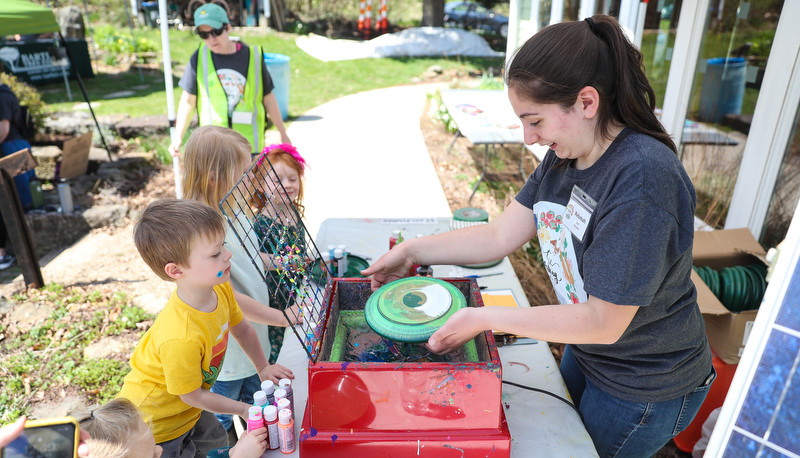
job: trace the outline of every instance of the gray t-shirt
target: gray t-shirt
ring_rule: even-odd
[[[626,331],[616,343],[608,345],[572,345],[577,362],[589,380],[608,393],[626,400],[655,402],[668,400],[687,394],[702,383],[711,370],[711,355],[706,336],[704,322],[696,301],[696,291],[690,277],[696,200],[694,188],[682,165],[674,153],[658,140],[626,128],[595,164],[584,170],[576,170],[572,163],[563,163],[551,149],[517,195],[517,201],[534,211],[543,260],[561,304],[585,302],[589,295],[619,305],[634,305],[640,307]],[[582,237],[571,233],[565,222],[565,211],[574,212],[576,207],[590,208],[593,200],[596,204],[588,218]],[[572,197],[575,187],[590,197],[579,201]]]
[[[250,48],[246,45],[242,44],[237,51],[231,54],[218,54],[211,52],[212,61],[218,77],[228,97],[229,115],[240,100],[243,94],[250,60]],[[179,82],[179,86],[189,94],[197,95],[198,91],[197,83],[198,49],[192,54],[189,64],[186,68]],[[267,95],[275,88],[267,69],[265,61],[261,58],[262,68],[262,79],[263,95]]]

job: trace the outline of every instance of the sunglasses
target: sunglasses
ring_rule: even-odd
[[[219,28],[210,30],[211,31],[201,31],[199,30],[196,32],[199,37],[204,40],[208,39],[211,36],[218,37],[227,29],[226,25],[224,25]]]

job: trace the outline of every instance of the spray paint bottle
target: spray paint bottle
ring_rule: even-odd
[[[248,410],[247,431],[250,432],[264,427],[264,424],[262,414],[262,408],[255,406],[251,406]]]
[[[279,421],[278,425],[279,429],[279,439],[281,452],[285,454],[290,454],[294,452],[295,448],[294,422],[292,418],[292,412],[288,409],[284,409],[279,411],[278,415]]]
[[[278,409],[273,405],[269,404],[264,407],[263,412],[263,417],[268,433],[268,448],[272,450],[280,448],[278,421]]]
[[[274,405],[275,401],[274,397],[275,385],[271,380],[266,380],[261,383],[261,389],[266,395],[267,405]]]
[[[293,399],[293,395],[292,382],[289,378],[284,378],[279,380],[279,387],[285,390],[287,399],[290,401],[290,407],[293,413],[295,410]]]

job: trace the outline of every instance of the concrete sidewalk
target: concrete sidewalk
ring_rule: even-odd
[[[321,224],[326,218],[363,217],[375,218],[386,217],[440,217],[452,214],[434,168],[420,129],[420,119],[425,107],[427,94],[447,85],[440,83],[432,84],[401,86],[369,91],[343,97],[314,108],[293,122],[287,131],[292,141],[307,161],[304,202],[306,222],[311,236],[315,238]]]

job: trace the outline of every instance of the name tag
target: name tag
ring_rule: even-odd
[[[252,112],[248,112],[234,111],[231,120],[233,124],[245,124],[250,125],[252,122],[253,114]]]
[[[595,200],[576,185],[575,185],[572,190],[570,199],[565,210],[563,221],[566,228],[581,241],[583,240],[588,223],[597,204]]]

